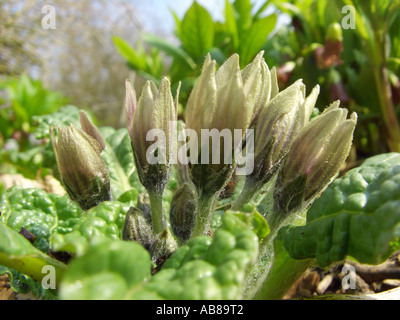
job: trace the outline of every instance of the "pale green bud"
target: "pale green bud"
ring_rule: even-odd
[[[348,156],[351,148],[353,135],[357,121],[357,116],[354,112],[348,120],[347,117],[348,111],[339,107],[339,102],[335,102],[320,115],[313,119],[298,135],[292,145],[281,171],[278,175],[274,197],[275,202],[274,204],[278,211],[285,212],[293,212],[305,206],[323,191],[331,181],[338,173]]]
[[[173,151],[176,130],[173,126],[177,118],[176,109],[170,88],[170,81],[165,77],[161,82],[159,90],[152,81],[147,81],[143,88],[141,96],[138,102],[136,102],[136,95],[129,81],[126,81],[126,108],[128,124],[128,129],[131,140],[133,152],[138,173],[141,182],[147,189],[161,194],[169,177],[170,167],[170,158]],[[151,132],[155,132],[153,137]]]
[[[319,93],[319,86],[316,86],[308,97],[305,96],[305,85],[299,80],[283,91],[279,93],[262,108],[257,118],[254,126],[255,142],[255,155],[254,172],[248,177],[255,183],[262,185],[269,181],[278,169],[282,160],[289,150],[294,140],[300,131],[308,122]]]
[[[271,74],[263,58],[263,52],[259,52],[253,62],[240,71],[239,56],[234,54],[216,71],[216,62],[212,60],[210,54],[206,57],[201,74],[191,93],[187,104],[186,123],[188,129],[194,129],[200,139],[198,146],[201,155],[198,159],[209,159],[209,164],[196,164],[191,167],[192,179],[198,189],[205,191],[210,194],[218,191],[224,186],[231,176],[234,168],[234,152],[241,143],[251,122],[257,115],[262,106],[269,101],[271,94]],[[214,132],[220,133],[220,137],[215,138],[219,143],[213,144],[207,136],[202,139],[202,129],[207,129]],[[235,130],[242,133],[240,137],[235,136]],[[230,143],[225,138],[227,134],[231,139]],[[232,150],[230,155],[226,150]],[[216,162],[214,157],[219,158]]]
[[[107,168],[100,155],[105,146],[104,141],[96,127],[90,121],[85,113],[80,111],[80,119],[82,130],[72,125],[68,127],[56,128],[50,128],[50,134],[62,182],[71,199],[77,202],[84,210],[88,210],[103,201],[107,201],[111,199],[110,192],[110,180]],[[55,130],[58,134],[58,139],[55,138]]]
[[[328,41],[332,41],[332,42],[336,41],[343,42],[343,37],[342,26],[338,23],[336,22],[329,25],[325,40],[326,39]]]

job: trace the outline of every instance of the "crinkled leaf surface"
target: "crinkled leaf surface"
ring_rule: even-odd
[[[91,245],[88,251],[81,257],[76,258],[71,264],[63,280],[61,287],[61,298],[68,299],[231,299],[237,299],[241,297],[242,287],[247,267],[255,260],[258,250],[258,238],[236,215],[224,215],[221,227],[217,230],[213,239],[206,237],[198,237],[189,241],[187,245],[180,248],[167,260],[162,269],[154,277],[149,277],[150,271],[150,258],[147,252],[138,244],[116,240],[112,241],[103,239],[100,243]]]
[[[72,201],[66,196],[62,196],[48,193],[40,189],[25,189],[15,186],[7,190],[0,198],[0,222],[8,226],[19,233],[23,227],[33,234],[36,238],[33,243],[33,246],[46,253],[50,246],[50,236],[55,228],[66,230],[70,230],[72,224],[79,220],[83,213],[76,203]]]
[[[81,255],[87,250],[90,245],[90,240],[95,237],[100,237],[112,239],[121,239],[121,232],[125,219],[126,214],[129,208],[120,202],[106,201],[84,213],[79,219],[73,217],[64,221],[63,225],[60,225],[54,228],[51,237],[51,243],[53,251],[68,251],[76,254],[77,255]]]
[[[103,239],[99,240],[95,239],[85,255],[72,261],[64,277],[60,287],[60,299],[87,300],[100,300],[123,299],[129,294],[131,290],[139,290],[143,284],[150,276],[151,266],[149,253],[140,245],[133,242],[128,242],[117,240]]]
[[[41,139],[45,138],[49,139],[49,128],[52,126],[59,127],[68,126],[71,124],[79,128],[80,127],[79,114],[79,109],[74,106],[71,105],[60,108],[57,112],[40,116],[35,116],[32,120],[38,125],[34,133],[37,139]]]
[[[0,223],[0,265],[3,265],[25,274],[37,280],[41,280],[47,273],[42,273],[42,268],[47,265],[51,265],[55,268],[56,274],[56,278],[60,279],[67,266],[56,260],[51,258],[36,248],[26,239],[20,234],[6,225]]]
[[[145,299],[154,298],[179,300],[177,299],[192,300],[215,299],[240,299],[244,280],[247,268],[256,258],[258,251],[258,239],[254,232],[242,221],[234,215],[227,214],[223,217],[221,227],[217,230],[213,239],[205,237],[198,237],[189,241],[187,245],[180,248],[166,262],[161,271],[154,276],[149,282],[144,285],[143,290],[132,293],[131,298],[136,299]]]
[[[348,254],[362,263],[375,264],[382,263],[392,252],[390,243],[400,235],[400,153],[391,153],[370,158],[361,166],[350,171],[343,177],[334,181],[322,195],[313,204],[307,214],[307,222],[305,226],[289,228],[286,231],[285,246],[292,257],[298,259],[315,257],[320,266],[326,266],[332,262],[341,260]]]
[[[106,143],[106,146],[101,155],[107,166],[109,172],[110,178],[111,189],[113,200],[117,200],[121,195],[134,189],[141,192],[144,190],[139,180],[134,163],[133,155],[130,138],[127,130],[125,129],[116,130],[109,127],[102,127],[100,130]],[[132,199],[135,203],[137,196],[136,199]]]

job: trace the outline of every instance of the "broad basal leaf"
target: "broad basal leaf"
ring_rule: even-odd
[[[156,274],[149,282],[144,285],[143,290],[135,292],[129,297],[135,299],[177,299],[192,300],[215,299],[240,299],[244,280],[247,268],[256,258],[258,251],[258,237],[235,215],[227,214],[223,217],[221,226],[216,232],[213,239],[206,237],[197,237],[189,241],[187,245],[180,248],[166,262],[161,271]]]
[[[140,244],[116,240],[104,239],[99,242],[94,241],[87,252],[81,257],[76,258],[70,265],[63,279],[60,294],[62,299],[236,299],[241,297],[242,287],[247,267],[255,260],[258,250],[257,237],[241,220],[234,215],[225,215],[221,227],[217,231],[213,239],[204,236],[195,238],[189,241],[187,245],[180,248],[170,257],[159,272],[154,276],[150,278],[150,258],[148,253]]]
[[[111,189],[113,200],[117,200],[121,195],[134,189],[143,193],[144,189],[139,180],[134,163],[133,155],[130,138],[127,130],[125,129],[116,130],[109,127],[104,128],[100,128],[101,132],[106,143],[106,147],[103,151],[101,155],[107,166],[110,177]],[[136,201],[136,199],[132,199],[132,201]]]
[[[42,272],[44,267],[50,265],[54,267],[56,279],[60,279],[66,269],[66,265],[50,257],[34,247],[31,243],[20,234],[4,224],[0,223],[0,264],[20,272],[40,281],[43,277],[47,276],[47,272]]]
[[[100,300],[123,299],[132,291],[139,290],[150,276],[151,265],[149,253],[139,244],[132,242],[127,242],[119,240],[97,239],[92,245],[85,255],[72,261],[63,279],[60,290],[60,299],[87,300]]]
[[[90,240],[95,237],[114,239],[121,239],[121,235],[122,229],[129,206],[122,204],[124,203],[107,201],[102,203],[86,212],[85,214],[78,219],[73,218],[65,220],[62,225],[55,227],[51,236],[51,243],[53,251],[68,251],[74,253],[78,256],[84,254],[90,245]]]
[[[400,236],[400,154],[396,153],[375,156],[368,160],[361,166],[348,172],[344,177],[334,181],[322,195],[314,203],[308,212],[306,225],[286,230],[285,246],[292,257],[298,259],[315,257],[320,266],[326,266],[332,262],[341,260],[348,254],[362,263],[377,264],[385,260],[391,253],[391,241]]]
[[[61,196],[54,194],[47,193],[43,190],[39,189],[24,189],[20,187],[11,187],[0,197],[0,222],[19,232],[24,228],[37,238],[32,242],[36,248],[46,253],[50,246],[49,239],[54,228],[69,230],[72,221],[77,221],[81,217],[83,213],[76,203],[72,201],[66,196]]]

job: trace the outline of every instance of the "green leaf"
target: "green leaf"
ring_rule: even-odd
[[[238,16],[237,19],[237,24],[239,31],[240,37],[244,36],[243,32],[249,29],[252,23],[252,5],[250,0],[235,0],[233,4],[233,6]]]
[[[150,45],[158,49],[163,51],[167,54],[176,59],[186,64],[192,69],[196,69],[196,64],[190,56],[183,50],[182,49],[171,44],[162,38],[154,35],[146,34],[144,35],[143,36],[143,40]]]
[[[241,299],[242,288],[248,266],[255,261],[258,251],[258,240],[255,234],[235,215],[225,214],[222,220],[221,226],[216,232],[213,239],[203,236],[191,239],[186,246],[179,248],[164,265],[161,271],[156,274],[149,282],[145,284],[142,291],[133,292],[131,299],[145,299],[149,298],[194,300],[211,299]]]
[[[252,60],[258,53],[267,40],[270,33],[274,30],[277,20],[276,14],[271,15],[256,21],[246,33],[244,37],[240,39],[240,45],[239,50],[241,68],[250,63]]]
[[[189,8],[184,17],[181,24],[180,37],[184,49],[196,60],[201,59],[213,45],[214,39],[214,22],[211,16],[206,9],[194,1],[191,7]]]
[[[59,109],[58,111],[47,115],[33,117],[33,120],[37,127],[34,133],[37,139],[49,139],[50,135],[49,134],[49,127],[53,126],[57,127],[68,126],[71,124],[75,125],[76,127],[80,127],[79,114],[79,110],[76,106],[69,105]]]
[[[231,36],[232,37],[234,50],[236,51],[239,45],[239,36],[235,14],[234,9],[232,5],[229,0],[225,0],[225,26],[226,30]]]
[[[56,281],[59,282],[67,266],[56,260],[51,258],[36,248],[26,239],[21,235],[9,227],[1,223],[0,224],[0,265],[3,265],[27,275],[39,281],[41,281],[47,274],[47,272],[42,273],[42,268],[49,265],[53,266],[55,270]]]
[[[235,214],[253,230],[256,234],[260,242],[270,233],[270,230],[268,224],[262,215],[258,212],[254,206],[248,204],[243,206],[242,211],[237,211],[237,212],[229,210],[225,212],[231,214]]]
[[[50,236],[54,228],[69,228],[69,224],[71,220],[78,220],[82,215],[82,211],[76,203],[70,200],[67,196],[63,196],[47,193],[43,190],[39,189],[23,189],[20,187],[11,187],[0,197],[0,222],[8,226],[17,232],[21,231],[22,227],[32,233],[36,238],[33,243],[36,248],[46,253],[50,247]]]
[[[87,253],[71,262],[61,284],[59,296],[63,299],[209,299],[237,299],[241,297],[242,288],[247,268],[256,258],[258,250],[257,237],[240,219],[233,215],[226,214],[223,219],[221,227],[216,231],[214,239],[203,236],[190,240],[187,245],[180,248],[167,260],[162,269],[154,276],[150,278],[150,268],[151,264],[148,252],[137,243],[106,239],[93,239]]]
[[[122,194],[133,189],[141,192],[145,191],[143,187],[140,183],[134,163],[132,147],[128,132],[126,129],[122,129],[116,130],[109,127],[99,128],[106,143],[106,146],[101,155],[107,166],[109,172],[112,196],[113,200],[117,200]]]
[[[128,42],[121,38],[116,36],[113,36],[113,41],[118,51],[124,59],[128,61],[135,69],[144,70],[147,68],[146,61],[140,54],[138,54],[135,50]]]
[[[123,226],[126,214],[129,209],[129,205],[117,202],[106,201],[91,209],[78,219],[72,217],[66,220],[52,231],[51,240],[52,249],[55,251],[67,251],[75,254],[79,256],[85,253],[89,247],[92,237],[115,239],[116,240],[121,239]]]
[[[314,203],[307,214],[307,222],[305,226],[290,228],[286,229],[285,247],[294,259],[316,258],[319,265],[323,267],[333,262],[342,260],[347,254],[362,263],[375,264],[381,263],[392,253],[390,243],[400,235],[400,154],[396,153],[375,156],[368,160],[361,166],[350,171],[343,177],[334,181],[322,195]]]
[[[73,260],[70,264],[61,284],[60,289],[60,298],[70,300],[101,300],[124,299],[131,291],[139,290],[150,276],[151,263],[149,254],[142,246],[137,243],[105,239],[94,239],[92,244],[84,256]]]

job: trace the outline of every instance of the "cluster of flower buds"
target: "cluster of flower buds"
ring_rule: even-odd
[[[236,169],[241,166],[239,149],[252,159],[251,171],[247,172],[242,193],[233,207],[238,210],[269,182],[274,181],[274,212],[284,217],[305,208],[329,183],[338,172],[349,154],[357,118],[355,113],[348,119],[348,111],[339,107],[339,102],[335,102],[320,115],[310,119],[319,94],[319,86],[315,87],[307,97],[305,85],[300,79],[281,92],[278,87],[276,68],[269,69],[261,51],[250,64],[241,71],[238,54],[234,54],[216,71],[216,63],[209,53],[206,57],[201,74],[191,93],[186,106],[185,123],[178,126],[193,131],[198,138],[196,142],[192,135],[184,136],[190,151],[196,151],[187,164],[177,166],[179,184],[171,203],[168,222],[163,212],[162,196],[170,175],[172,164],[179,145],[177,130],[177,105],[179,90],[174,101],[171,93],[170,82],[165,77],[160,83],[159,89],[152,81],[147,81],[138,102],[130,82],[126,81],[126,108],[129,134],[136,166],[140,181],[147,191],[149,203],[141,196],[136,209],[132,208],[127,215],[124,228],[124,239],[141,242],[151,253],[154,260],[176,249],[175,235],[181,245],[191,237],[208,233],[214,205],[220,193],[228,184]],[[62,180],[70,196],[86,209],[110,198],[110,184],[106,167],[99,155],[105,145],[98,131],[83,112],[81,115],[82,130],[72,127],[58,129],[58,142],[52,128],[51,135]]]

